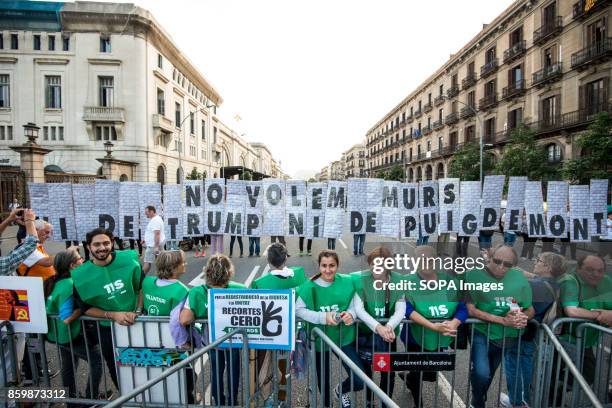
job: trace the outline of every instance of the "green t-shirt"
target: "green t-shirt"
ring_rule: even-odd
[[[210,289],[206,284],[191,288],[188,295],[189,303],[189,307],[193,312],[196,319],[208,319],[208,290]],[[247,287],[241,283],[230,281],[227,287],[229,289],[244,289]]]
[[[144,279],[142,284],[143,300],[143,306],[148,315],[153,316],[170,316],[171,311],[185,299],[189,291],[188,287],[179,281],[169,284],[161,286],[157,285],[158,277],[149,276]]]
[[[323,287],[309,280],[305,281],[297,290],[298,297],[302,299],[306,305],[307,309],[319,312],[333,312],[340,313],[347,310],[351,302],[355,292],[352,278],[348,275],[341,274],[337,273],[333,283],[327,287]],[[308,328],[317,327],[320,329],[336,344],[341,347],[351,343],[355,340],[355,326],[351,325],[347,326],[342,322],[336,326],[328,325],[318,325],[308,324]],[[321,351],[321,340],[315,341],[316,347],[316,351]],[[323,350],[327,350],[326,346]]]
[[[70,339],[74,339],[81,333],[81,325],[78,319],[68,325],[58,318],[48,318],[48,331],[47,336],[48,340],[60,344],[66,344],[70,342]],[[57,281],[51,294],[47,297],[46,304],[46,311],[48,315],[58,315],[63,304],[73,296],[73,282],[71,278],[66,278]]]
[[[442,272],[437,272],[437,278],[438,282],[443,281],[447,282],[443,289],[429,289],[426,285],[422,290],[420,282],[428,282],[422,279],[418,273],[410,275],[406,280],[413,282],[414,290],[407,290],[406,295],[407,301],[413,306],[414,310],[428,320],[451,320],[455,313],[460,299],[459,292],[459,281]],[[444,336],[432,330],[413,322],[410,326],[412,336],[417,343],[427,350],[436,350],[447,347],[452,343],[453,337]]]
[[[612,310],[612,277],[606,274],[596,287],[588,285],[574,270],[563,275],[559,280],[560,286],[560,303],[562,307],[575,306],[588,310],[599,309]],[[579,324],[573,323],[570,332],[569,325],[564,325],[564,332],[561,336],[563,339],[571,343],[576,343],[576,329]],[[584,341],[585,347],[593,347],[598,341],[599,332],[591,329],[586,329]]]
[[[374,288],[374,279],[371,271],[368,270],[364,271],[351,272],[350,276],[353,280],[355,291],[364,304],[364,308],[369,315],[375,319],[390,318],[393,314],[395,310],[395,306],[396,302],[404,297],[404,292],[397,290],[379,290]],[[390,281],[392,283],[399,284],[403,277],[402,275],[396,272],[391,272]],[[370,329],[365,323],[360,323],[359,329],[359,333],[371,333]],[[399,335],[400,326],[396,327],[396,334]],[[388,299],[388,307],[385,307]]]
[[[115,251],[111,262],[104,266],[97,266],[90,260],[71,271],[71,275],[77,292],[83,302],[106,311],[114,311],[119,312],[134,311],[137,305],[138,297],[142,282],[142,270],[138,258],[137,252],[133,250],[125,250],[123,251]],[[101,325],[110,326],[110,321],[102,321]]]
[[[496,278],[484,269],[473,269],[467,272],[465,278],[465,284],[498,284],[503,283],[503,290],[494,290],[486,291],[477,289],[468,291],[468,295],[475,307],[482,311],[501,317],[506,316],[510,309],[513,298],[521,308],[529,308],[532,304],[532,292],[530,284],[521,271],[515,268],[511,268],[500,280]],[[493,323],[488,324],[484,323],[475,325],[475,329],[488,336],[490,340],[499,340],[505,337],[510,338],[518,337],[522,333],[524,329],[516,329]]]
[[[254,289],[286,289],[295,288],[304,283],[306,279],[303,267],[294,267],[290,267],[294,273],[293,277],[289,277],[285,278],[277,275],[268,274],[259,278],[252,282],[251,287]]]

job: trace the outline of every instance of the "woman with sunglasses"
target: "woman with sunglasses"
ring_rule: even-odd
[[[83,335],[81,324],[78,318],[81,314],[81,310],[74,307],[73,293],[74,287],[70,272],[83,263],[77,247],[69,247],[68,249],[57,254],[54,259],[55,276],[51,277],[46,288],[46,309],[47,315],[54,315],[58,317],[48,318],[48,329],[47,340],[58,345],[58,351],[60,358],[60,371],[63,385],[68,387],[70,397],[76,398],[75,373],[80,360],[84,360],[88,365],[90,372],[86,389],[86,398],[97,398],[100,383],[102,376],[102,366],[99,345],[88,346]],[[90,334],[92,340],[96,334]],[[73,403],[67,406],[75,406]],[[73,356],[75,357],[73,365]]]
[[[353,297],[355,292],[353,280],[350,276],[337,273],[339,265],[339,256],[334,250],[324,250],[319,253],[318,260],[319,272],[300,286],[297,291],[296,308],[297,317],[320,329],[363,371],[362,363],[354,346],[355,336],[354,316],[355,316]],[[315,341],[316,357],[316,368],[318,375],[317,385],[319,390],[323,392],[323,406],[330,407],[330,387],[325,385],[332,382],[330,366],[330,351],[319,338]],[[351,375],[349,367],[343,363],[343,367],[349,375],[341,384],[337,384],[334,389],[336,397],[340,399],[342,407],[351,407],[351,384],[353,392],[363,389],[364,384],[361,379],[355,375]]]
[[[520,337],[528,320],[534,316],[534,309],[532,305],[532,292],[531,287],[521,271],[516,266],[518,257],[513,248],[505,245],[500,245],[491,251],[483,269],[473,269],[467,272],[464,278],[467,286],[474,288],[467,291],[467,306],[469,315],[484,322],[474,325],[472,344],[471,363],[472,405],[476,408],[485,408],[487,393],[498,367],[501,362],[505,346]],[[492,290],[483,290],[486,286]]]
[[[520,407],[529,406],[532,402],[530,396],[530,386],[532,374],[535,345],[536,327],[532,325],[527,327],[521,338],[519,350],[519,342],[510,343],[504,357],[508,395],[501,393],[500,402],[503,407]],[[559,295],[560,286],[558,280],[566,272],[566,263],[563,256],[550,252],[542,252],[536,259],[534,266],[533,273],[523,272],[529,279],[533,295],[534,320],[541,323]]]

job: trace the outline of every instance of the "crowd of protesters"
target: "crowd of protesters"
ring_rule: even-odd
[[[289,256],[284,237],[275,237],[266,251],[270,272],[251,283],[254,289],[296,288],[296,315],[310,327],[320,327],[357,367],[372,378],[373,354],[380,351],[438,352],[460,347],[462,334],[469,338],[471,349],[470,381],[472,389],[471,403],[474,408],[485,408],[488,390],[503,359],[508,393],[502,393],[500,405],[510,407],[527,407],[532,403],[531,381],[534,358],[536,323],[547,323],[551,310],[558,306],[561,316],[585,319],[606,327],[612,327],[612,280],[603,257],[594,253],[580,256],[574,269],[546,241],[530,272],[518,268],[519,256],[513,247],[515,239],[504,231],[504,244],[493,248],[488,232],[478,237],[485,261],[484,268],[468,270],[464,275],[423,266],[413,274],[405,275],[391,269],[375,274],[373,266],[378,258],[392,258],[394,254],[383,246],[374,248],[366,257],[370,269],[363,271],[343,271],[333,240],[317,255],[318,272],[307,278],[302,267],[286,267]],[[163,220],[157,215],[154,207],[147,207],[149,222],[144,239],[145,253],[142,266],[137,251],[115,249],[115,238],[110,231],[100,228],[88,232],[85,243],[90,259],[84,261],[75,245],[52,257],[45,251],[44,244],[52,233],[52,225],[37,218],[33,210],[15,208],[0,226],[0,232],[16,221],[25,228],[19,247],[0,260],[0,273],[40,277],[43,281],[49,318],[48,342],[58,345],[62,383],[74,398],[78,393],[74,369],[80,359],[88,362],[89,372],[85,398],[109,398],[109,391],[98,392],[106,369],[118,390],[111,322],[126,326],[134,324],[140,314],[169,317],[169,329],[177,347],[196,348],[208,344],[207,325],[198,331],[193,322],[208,318],[208,289],[213,288],[245,289],[244,285],[233,280],[235,269],[231,259],[223,254],[223,236],[211,236],[211,252],[203,269],[203,284],[189,289],[179,280],[185,271],[185,254],[180,250],[164,250]],[[212,398],[216,405],[238,405],[240,374],[240,357],[236,349],[210,352]],[[375,281],[396,283],[407,279],[419,286],[420,281],[461,281],[474,284],[503,283],[503,290],[487,292],[480,290],[374,290]],[[317,383],[325,406],[331,406],[331,389],[323,382],[331,380],[331,352],[321,341],[315,342]],[[423,407],[423,383],[436,381],[437,372],[411,371],[401,378],[411,393],[415,406]],[[364,382],[343,363],[347,377],[332,388],[342,407],[352,407],[351,393],[364,388]],[[591,385],[595,379],[595,346],[598,340],[597,332],[587,331],[582,375]],[[575,329],[565,329],[558,337],[571,356],[577,356]],[[381,374],[380,388],[393,398],[396,379],[394,373]],[[415,256],[436,257],[436,251],[431,245],[416,246]],[[355,237],[354,255],[363,254],[364,237]],[[259,255],[259,241],[249,240],[249,256]],[[479,319],[469,334],[462,326],[468,318]],[[284,362],[278,361],[282,384],[289,369]],[[79,322],[80,315],[103,319],[98,325],[93,321]],[[612,235],[612,214],[608,214],[608,238]],[[263,352],[256,357],[260,366],[268,356]],[[144,277],[154,262],[156,275]],[[457,245],[461,254],[467,241],[458,240]],[[190,394],[194,391],[193,382],[187,381]],[[526,256],[534,257],[529,246]],[[242,240],[237,238],[242,256]],[[367,391],[366,397],[369,402],[373,396]],[[303,251],[303,238],[300,242],[300,255]],[[311,240],[306,253],[311,254]]]

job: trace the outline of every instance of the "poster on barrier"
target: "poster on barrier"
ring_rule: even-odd
[[[124,326],[114,323],[114,336],[113,340],[120,392],[123,396],[148,381],[157,377],[165,370],[188,357],[187,351],[177,348],[173,341],[168,323],[159,321],[138,321],[131,326]],[[187,391],[185,370],[180,370],[167,378],[165,385],[163,381],[150,388],[145,394],[147,404],[187,404]],[[131,400],[142,404],[142,394]]]
[[[0,321],[6,320],[11,322],[15,332],[30,333],[41,333],[46,334],[48,331],[42,278],[38,277],[6,276],[0,276]]]
[[[208,318],[210,322],[209,339],[211,343],[236,329],[245,329],[248,337],[249,348],[258,349],[283,350],[293,350],[294,346],[295,317],[294,296],[294,289],[272,290],[250,289],[209,289],[209,303]],[[232,336],[232,345],[227,341],[221,344],[221,348],[242,347],[242,335]]]

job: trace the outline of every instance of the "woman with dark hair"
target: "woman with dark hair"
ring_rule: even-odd
[[[296,315],[303,320],[324,331],[334,343],[338,345],[347,356],[363,371],[363,366],[354,345],[355,333],[354,318],[356,314],[353,299],[355,291],[352,278],[347,275],[337,273],[339,265],[339,258],[336,252],[332,250],[325,250],[320,252],[318,258],[319,272],[300,286],[297,291],[296,308]],[[318,391],[323,391],[324,406],[331,407],[329,389],[323,382],[330,382],[330,354],[328,348],[324,346],[322,341],[315,341],[317,378]],[[342,383],[337,384],[334,390],[343,407],[351,407],[350,392],[362,390],[364,385],[360,378],[351,374],[349,367],[343,363],[343,367],[349,375]]]
[[[381,266],[387,258],[393,258],[388,248],[378,246],[368,255],[367,259],[370,270],[351,273],[354,280],[355,292],[354,300],[357,317],[363,322],[358,328],[358,347],[365,371],[368,376],[372,378],[373,353],[388,353],[397,351],[396,342],[396,337],[399,333],[399,325],[404,317],[406,306],[403,291],[395,290],[390,290],[388,286],[383,286],[386,283],[400,284],[402,275]],[[380,388],[392,399],[394,389],[395,375],[391,372],[382,372],[381,375]],[[371,400],[371,393],[367,392],[367,399],[369,404]],[[384,290],[375,289],[384,287]]]
[[[80,322],[76,319],[81,315],[81,310],[74,307],[73,296],[73,282],[69,272],[83,263],[77,247],[71,247],[59,253],[54,257],[55,276],[49,279],[49,283],[46,287],[46,309],[47,315],[55,317],[48,317],[48,329],[47,340],[58,345],[58,351],[60,358],[60,371],[63,385],[68,387],[70,397],[76,398],[75,374],[80,360],[87,362],[90,370],[89,382],[86,388],[86,398],[97,398],[102,372],[101,360],[99,346],[87,346],[83,335]],[[76,357],[73,362],[72,356]]]

